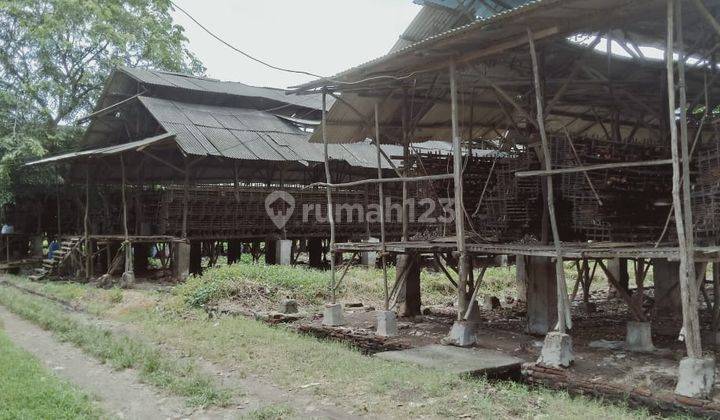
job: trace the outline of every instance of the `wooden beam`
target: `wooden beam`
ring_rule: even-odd
[[[702,0],[691,0],[695,7],[708,22],[716,32],[720,35],[720,24],[705,5]]]
[[[659,166],[673,164],[672,159],[660,159],[662,160],[657,160],[634,162],[624,162],[601,164],[582,166],[570,168],[526,171],[516,173],[516,176],[522,178],[526,177],[545,176],[593,171],[598,170],[618,169],[636,167]]]
[[[311,184],[302,188],[306,189],[316,187],[341,188],[358,186],[372,184],[386,184],[391,183],[414,182],[434,181],[443,180],[454,179],[454,174],[441,174],[439,175],[434,175],[410,177],[388,178],[367,179],[342,183],[335,183],[337,184],[320,182]]]
[[[602,260],[597,260],[598,265],[599,265],[605,274],[609,281],[615,288],[622,299],[628,306],[636,320],[642,322],[647,321],[647,318],[643,311],[636,306],[633,301],[631,297],[614,276],[609,270]]]

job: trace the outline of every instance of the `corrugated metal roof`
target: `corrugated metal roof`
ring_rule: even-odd
[[[310,133],[300,130],[285,119],[263,111],[225,107],[191,104],[150,97],[140,97],[139,100],[164,129],[175,134],[178,146],[187,154],[205,156],[220,156],[229,158],[249,160],[286,161],[305,163],[319,163],[324,161],[323,146],[309,143]],[[330,145],[329,150],[330,159],[344,161],[353,167],[376,168],[376,152],[374,146],[366,143],[352,145]],[[383,160],[383,167],[388,170],[391,166]]]
[[[322,110],[322,100],[320,95],[309,95],[301,97],[286,94],[286,90],[274,88],[250,86],[239,82],[223,81],[183,74],[129,67],[121,67],[118,71],[123,72],[139,82],[158,86],[179,88],[194,91],[248,97],[262,98],[284,103],[316,110]],[[334,98],[329,97],[328,102],[332,103]]]
[[[90,158],[100,156],[107,156],[133,150],[141,150],[146,147],[159,144],[165,140],[168,140],[174,137],[174,133],[169,132],[156,136],[132,142],[101,148],[63,154],[27,163],[23,166],[30,166],[57,162],[81,158]]]
[[[411,23],[390,51],[392,53],[401,50],[421,41],[462,25],[466,25],[476,19],[487,19],[496,14],[521,6],[531,0],[415,0],[414,2],[423,6]]]

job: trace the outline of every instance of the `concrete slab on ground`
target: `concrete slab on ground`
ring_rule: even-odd
[[[461,348],[453,346],[435,345],[421,347],[398,351],[393,351],[377,353],[375,357],[386,360],[404,362],[419,365],[427,368],[440,370],[460,375],[484,375],[490,377],[505,377],[519,374],[523,360],[494,350],[478,348]]]

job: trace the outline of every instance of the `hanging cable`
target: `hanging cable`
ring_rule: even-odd
[[[329,78],[310,72],[302,70],[298,70],[276,66],[254,56],[229,43],[204,25],[183,8],[179,6],[172,0],[170,2],[172,6],[181,12],[208,34],[227,47],[249,59],[274,70],[313,77],[335,84],[350,85],[355,85],[377,80],[395,80],[399,81],[411,78],[422,72],[413,72],[403,76],[392,76],[388,75],[371,77],[352,82],[341,81]]]

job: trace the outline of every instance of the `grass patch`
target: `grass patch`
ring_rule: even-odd
[[[226,405],[229,401],[229,392],[216,387],[212,378],[199,372],[192,364],[179,362],[151,345],[125,335],[114,334],[108,330],[83,323],[66,314],[55,304],[44,299],[26,295],[21,292],[8,288],[0,288],[0,303],[20,316],[56,334],[61,340],[72,343],[103,362],[117,369],[133,368],[138,370],[141,380],[187,398],[188,405],[199,406]]]
[[[345,344],[320,340],[244,318],[229,318],[209,319],[196,309],[195,314],[182,320],[174,316],[150,311],[141,323],[143,331],[155,340],[165,342],[194,356],[199,356],[226,366],[231,366],[241,375],[260,375],[283,387],[297,388],[310,383],[318,383],[311,390],[321,399],[326,398],[352,408],[354,414],[362,414],[374,417],[458,417],[468,415],[475,417],[529,417],[546,415],[555,417],[626,418],[644,418],[648,413],[614,405],[604,405],[596,401],[571,397],[566,393],[531,388],[514,382],[489,382],[482,379],[462,378],[448,373],[367,357]]]
[[[93,406],[88,396],[82,393],[44,369],[37,360],[28,353],[14,346],[0,329],[0,418],[5,419],[93,419],[100,418],[100,411]]]
[[[247,415],[242,417],[245,419],[254,420],[276,420],[288,418],[292,417],[293,411],[291,408],[284,404],[278,404],[276,405],[271,405],[255,410]]]
[[[207,270],[202,276],[192,277],[186,282],[173,289],[175,296],[174,305],[175,309],[198,308],[227,298],[237,298],[246,302],[253,298],[248,292],[248,287],[263,288],[262,294],[269,300],[275,302],[285,297],[296,299],[303,305],[318,308],[328,299],[329,272],[305,267],[295,267],[247,263],[242,263],[229,266],[221,266]],[[377,306],[382,304],[383,288],[382,270],[354,267],[349,270],[339,291],[342,301],[360,301],[369,306]],[[444,274],[423,270],[421,274],[421,286],[424,306],[441,305],[453,302],[455,294],[454,288]],[[499,267],[488,269],[483,283],[480,289],[480,296],[491,295],[502,297],[516,297],[514,268]],[[393,282],[395,278],[395,267],[388,267],[389,282]]]

